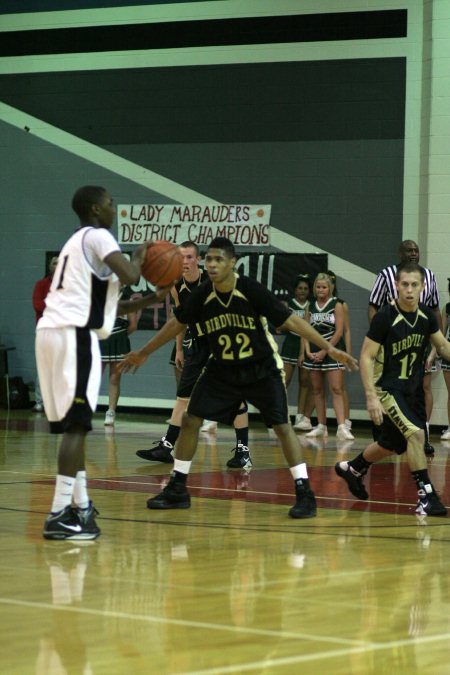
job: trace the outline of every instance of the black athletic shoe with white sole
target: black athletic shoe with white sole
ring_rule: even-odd
[[[418,516],[447,516],[447,510],[440,500],[436,492],[427,493],[425,490],[418,490],[419,499],[415,511]]]
[[[363,483],[363,479],[362,475],[356,472],[346,461],[336,463],[335,467],[335,471],[337,475],[345,480],[351,493],[359,500],[367,500],[369,495]]]
[[[86,509],[77,508],[76,511],[79,519],[85,532],[89,533],[96,536],[100,535],[101,531],[96,522],[95,518],[99,513],[90,500],[89,505]]]
[[[100,534],[100,530],[94,531],[91,524],[87,524],[83,523],[78,514],[77,510],[71,506],[67,506],[59,512],[49,514],[44,524],[43,537],[50,540],[85,540],[94,539]]]
[[[150,461],[157,461],[172,464],[174,463],[173,450],[172,444],[165,440],[165,436],[158,441],[154,441],[155,448],[146,449],[137,451],[136,455],[142,459]]]
[[[249,448],[243,444],[239,444],[231,451],[235,454],[231,459],[227,461],[227,467],[231,468],[248,469],[252,468],[252,460],[250,454]]]
[[[296,503],[289,511],[290,518],[303,519],[315,517],[317,512],[317,507],[314,492],[310,489],[308,481],[297,480],[296,483]]]
[[[152,509],[185,509],[190,508],[190,497],[185,484],[177,482],[172,477],[167,485],[160,494],[147,500],[147,508]]]

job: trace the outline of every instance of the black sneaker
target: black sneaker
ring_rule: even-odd
[[[100,532],[96,533],[89,531],[89,528],[84,526],[79,517],[77,511],[70,506],[66,506],[64,509],[57,513],[50,513],[45,522],[43,533],[44,538],[54,540],[87,540],[96,538]]]
[[[301,483],[296,483],[296,503],[289,511],[289,515],[291,518],[302,519],[311,518],[316,516],[317,510],[316,502],[314,493],[309,487]]]
[[[95,516],[99,515],[99,513],[90,500],[89,505],[86,509],[77,508],[76,511],[79,519],[85,532],[91,533],[97,537],[101,534],[101,531],[97,524],[95,520]]]
[[[242,444],[238,444],[237,446],[230,451],[234,453],[234,457],[228,460],[227,465],[229,468],[250,469],[252,466],[252,462],[249,449],[248,447]]]
[[[367,500],[369,495],[363,483],[362,475],[357,473],[346,461],[336,463],[335,467],[335,471],[337,475],[345,480],[351,493],[358,499],[363,500]]]
[[[424,451],[426,456],[430,456],[434,455],[435,451],[433,446],[427,441],[426,441],[424,445]]]
[[[165,440],[164,436],[158,441],[154,441],[155,448],[146,449],[137,451],[136,455],[141,458],[150,461],[157,461],[172,464],[174,463],[173,450],[172,444]]]
[[[190,508],[190,497],[185,484],[176,482],[173,477],[172,477],[167,485],[160,494],[147,500],[147,508],[152,509],[185,509]]]
[[[427,493],[426,491],[421,489],[422,490],[418,490],[419,499],[415,511],[418,516],[447,516],[447,510],[440,500],[436,492]]]

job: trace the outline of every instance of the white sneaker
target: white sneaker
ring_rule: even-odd
[[[306,435],[307,438],[313,438],[321,436],[325,437],[329,435],[328,434],[327,426],[322,424],[317,424],[319,425],[314,428],[308,433]]]
[[[298,424],[302,421],[303,415],[301,414],[296,414],[295,416],[294,425],[292,426],[296,427],[294,426]]]
[[[441,436],[441,440],[450,440],[450,427],[447,428],[447,429],[443,431]]]
[[[340,425],[339,425],[337,430],[336,437],[339,440],[354,440],[354,436],[352,434],[350,430],[345,423]]]
[[[218,423],[215,421],[204,419],[202,427],[201,425],[200,431],[205,432],[215,432],[217,429]]]
[[[310,431],[313,429],[310,418],[307,417],[303,415],[300,416],[301,419],[297,422],[297,418],[294,426],[294,430],[303,431]]]
[[[344,422],[345,426],[350,430],[352,429],[352,421],[349,419],[345,419]]]
[[[105,416],[104,425],[107,426],[114,426],[115,422],[115,411],[110,409],[108,409]]]

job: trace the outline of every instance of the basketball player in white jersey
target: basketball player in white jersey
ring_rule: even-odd
[[[120,284],[137,284],[148,243],[135,248],[130,262],[121,252],[118,243],[110,232],[115,214],[112,198],[103,187],[85,186],[77,190],[72,200],[72,207],[80,220],[80,226],[62,248],[47,298],[45,311],[37,326],[36,339],[36,358],[45,410],[52,433],[63,433],[58,456],[58,470],[51,512],[45,522],[43,536],[47,539],[94,539],[101,533],[95,521],[96,511],[87,494],[85,463],[85,440],[87,432],[91,430],[92,415],[96,408],[101,380],[101,361],[98,339],[109,337],[117,314]],[[119,305],[120,311],[141,308],[160,300],[170,290],[168,286],[149,296]]]

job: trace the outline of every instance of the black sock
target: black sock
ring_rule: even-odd
[[[171,444],[173,446],[174,446],[179,435],[181,427],[175,425],[169,424],[165,437],[165,440]]]
[[[434,491],[433,487],[430,480],[427,469],[422,469],[424,470],[412,471],[411,474],[413,478],[416,483],[418,490],[425,490],[428,494],[430,491]],[[426,488],[430,485],[431,490]]]
[[[236,439],[236,445],[243,444],[241,445],[248,446],[248,434],[249,432],[248,427],[244,427],[246,428],[239,429],[235,429]]]
[[[366,474],[372,463],[367,461],[363,456],[363,453],[360,453],[359,455],[347,463],[357,472],[362,475]]]

